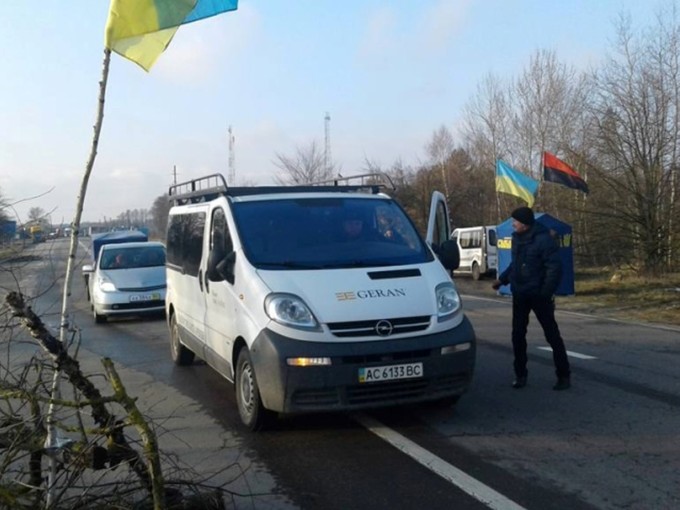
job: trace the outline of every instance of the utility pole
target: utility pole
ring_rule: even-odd
[[[177,174],[176,165],[173,165],[173,184],[176,185],[177,183]]]
[[[235,138],[233,134],[231,124],[228,129],[229,147],[228,172],[228,183],[231,187],[236,185],[236,180],[235,157],[234,150]]]
[[[324,162],[325,171],[328,177],[331,172],[331,165],[332,167],[331,158],[330,131],[330,116],[329,112],[325,112],[325,139]]]

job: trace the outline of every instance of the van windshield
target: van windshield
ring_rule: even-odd
[[[246,257],[256,268],[277,270],[391,266],[422,263],[433,260],[432,254],[427,248],[408,217],[396,203],[389,199],[373,199],[346,197],[282,199],[233,203],[233,212]]]

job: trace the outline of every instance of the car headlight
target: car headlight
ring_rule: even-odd
[[[310,329],[315,328],[319,325],[310,310],[301,298],[291,294],[270,294],[265,300],[265,311],[270,319],[285,325],[299,328]]]
[[[435,290],[438,316],[439,321],[445,320],[449,318],[462,307],[460,297],[453,284],[447,282],[438,285]]]
[[[114,292],[117,290],[115,286],[111,281],[105,280],[100,280],[99,285],[100,290],[104,292]]]

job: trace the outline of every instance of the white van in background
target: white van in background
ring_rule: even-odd
[[[433,193],[426,239],[422,238],[403,209],[376,184],[376,175],[336,179],[329,184],[291,186],[227,187],[224,176],[215,174],[170,187],[170,209],[167,236],[167,293],[166,304],[172,360],[178,365],[190,365],[196,355],[233,383],[239,415],[246,426],[257,430],[278,413],[301,413],[350,410],[427,401],[453,403],[467,390],[474,372],[476,346],[475,334],[449,273],[458,265],[458,247],[451,241],[448,214],[443,194]],[[338,184],[362,177],[375,184]]]
[[[496,273],[498,264],[496,226],[476,226],[475,227],[459,228],[455,229],[450,238],[455,241],[459,247],[460,259],[460,263],[459,268],[454,272],[457,274],[471,274],[474,280],[479,280],[482,275],[492,275]]]

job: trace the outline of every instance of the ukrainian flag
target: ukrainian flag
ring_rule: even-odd
[[[501,160],[497,160],[496,167],[496,191],[509,194],[520,198],[527,202],[528,206],[532,207],[538,190],[539,182],[514,169]]]
[[[160,55],[168,46],[180,25],[207,18],[219,14],[237,9],[238,0],[111,0],[105,35],[105,47],[136,63],[148,71]]]

